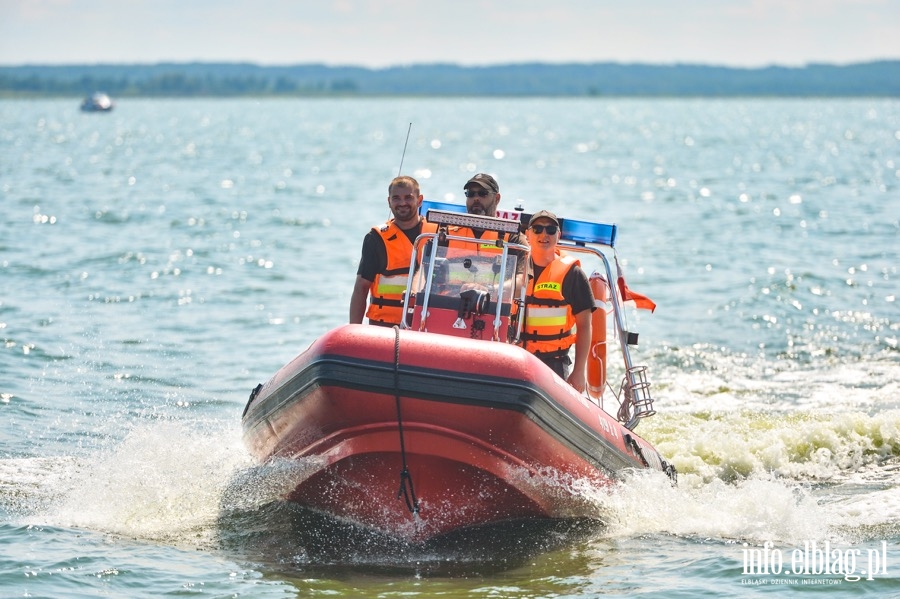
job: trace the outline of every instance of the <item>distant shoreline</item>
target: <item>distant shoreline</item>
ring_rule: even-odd
[[[846,65],[813,64],[802,67],[778,67],[744,68],[698,65],[664,65],[607,63],[567,64],[530,63],[472,67],[444,64],[419,65],[373,69],[361,67],[332,67],[321,65],[265,66],[243,63],[192,63],[0,66],[0,98],[79,97],[101,90],[116,98],[139,97],[179,98],[198,97],[627,97],[900,97],[900,60],[885,60]]]

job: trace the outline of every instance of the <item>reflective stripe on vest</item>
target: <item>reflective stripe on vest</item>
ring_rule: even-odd
[[[542,327],[553,327],[560,330],[564,329],[566,325],[566,320],[569,309],[567,306],[557,307],[543,307],[532,305],[527,312],[527,326],[535,328]]]
[[[378,276],[377,279],[375,294],[382,297],[393,295],[402,295],[405,291],[408,278],[408,272],[393,276]]]
[[[380,235],[384,243],[387,257],[387,265],[385,270],[377,275],[370,286],[370,304],[365,315],[369,320],[387,324],[400,324],[402,316],[403,295],[406,289],[412,252],[412,244],[404,232],[392,220],[373,230]],[[421,233],[433,233],[437,231],[437,226],[422,220]]]

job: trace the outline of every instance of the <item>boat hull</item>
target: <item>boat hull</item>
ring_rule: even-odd
[[[251,453],[261,461],[286,458],[300,463],[285,499],[411,541],[420,541],[471,526],[524,518],[591,517],[592,505],[578,489],[607,485],[629,468],[666,467],[653,448],[559,378],[529,353],[511,345],[365,325],[345,325],[321,337],[253,393],[243,416],[244,439]]]

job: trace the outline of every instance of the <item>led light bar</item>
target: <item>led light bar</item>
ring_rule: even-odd
[[[426,216],[428,222],[440,225],[451,225],[492,231],[506,233],[514,233],[519,231],[519,222],[500,218],[439,210],[429,209]]]
[[[617,225],[576,220],[565,218],[560,218],[561,232],[560,240],[571,241],[581,244],[586,243],[600,244],[614,247],[617,235]],[[430,200],[424,200],[420,208],[420,213],[443,212],[466,214],[466,205]],[[520,221],[524,227],[532,215],[521,211],[510,211],[498,210],[498,214],[504,215],[504,220]],[[472,218],[490,218],[474,215],[467,215]],[[479,226],[478,228],[487,228]]]
[[[594,223],[590,222],[570,219],[561,219],[561,239],[577,242],[604,244],[614,248],[617,232],[617,225],[613,224]]]

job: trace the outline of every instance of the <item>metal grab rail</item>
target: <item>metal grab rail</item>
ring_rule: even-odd
[[[600,259],[603,265],[610,294],[609,300],[613,310],[617,335],[625,366],[625,376],[619,394],[620,408],[617,417],[629,430],[633,429],[642,418],[654,415],[653,400],[649,392],[650,384],[646,377],[646,366],[634,366],[629,345],[629,333],[625,325],[623,312],[624,308],[609,260],[601,250],[578,242],[574,243],[560,241],[557,247],[565,252],[590,254]]]

